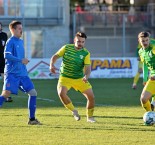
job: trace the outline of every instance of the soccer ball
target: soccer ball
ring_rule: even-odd
[[[143,120],[145,125],[154,125],[155,123],[155,112],[151,111],[147,112],[143,115]]]

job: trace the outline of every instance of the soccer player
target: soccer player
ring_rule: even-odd
[[[142,74],[143,72],[143,64],[140,60],[138,52],[141,47],[140,43],[139,43],[136,50],[138,63],[138,70],[134,78],[132,86],[132,89],[136,89],[137,88],[137,84],[139,80],[141,72]],[[151,44],[155,44],[155,39],[151,38],[150,38],[150,42]],[[151,37],[151,35],[150,31],[147,31],[149,34]],[[147,79],[147,75],[146,74],[146,78],[143,79]]]
[[[138,71],[135,76],[134,79],[132,87],[132,89],[136,89],[137,88],[137,84],[140,77],[140,74],[143,73],[143,85],[145,86],[146,83],[148,79],[149,71],[145,63],[143,63],[140,59],[138,52],[141,47],[141,44],[139,43],[136,50],[138,58],[137,61],[138,59]],[[152,96],[151,107],[152,111],[154,111],[155,103],[155,95]],[[151,38],[151,33],[148,29],[147,33],[148,32],[150,36],[150,44],[151,44],[155,45],[155,39]]]
[[[149,71],[145,63],[143,63],[143,73],[144,71],[143,76],[143,86],[144,84],[144,87],[149,79]],[[152,111],[154,111],[155,105],[155,93],[153,96],[152,94],[151,108]],[[150,39],[150,43],[151,45],[151,41]]]
[[[12,94],[17,94],[18,92],[18,88],[21,87],[29,96],[28,103],[29,115],[29,119],[28,124],[31,125],[41,125],[41,123],[35,118],[36,106],[36,99],[37,93],[32,82],[28,76],[28,72],[27,71],[26,66],[29,62],[29,61],[25,56],[23,40],[19,39],[22,35],[22,23],[19,21],[13,21],[9,24],[9,28],[12,35],[7,41],[4,52],[4,57],[6,61],[5,65],[4,74],[4,81],[2,94],[0,96],[0,108],[7,97],[8,98],[12,92]]]
[[[91,84],[88,81],[89,75],[90,77],[91,69],[90,54],[88,50],[84,47],[85,42],[87,37],[85,33],[79,32],[77,32],[74,38],[74,44],[69,44],[65,45],[52,56],[50,62],[50,71],[55,74],[57,69],[54,65],[58,58],[62,57],[62,62],[60,70],[60,75],[57,87],[58,94],[60,99],[66,108],[70,110],[74,116],[75,120],[79,121],[80,120],[80,116],[78,112],[75,108],[67,94],[67,92],[71,89],[69,88],[73,88],[77,91],[79,91],[86,97],[87,101],[86,111],[87,121],[88,122],[94,123],[95,121],[94,117],[93,116],[95,100],[94,101],[94,96]]]
[[[142,62],[146,64],[146,66],[148,69],[150,73],[149,79],[146,84],[142,91],[140,100],[143,108],[147,111],[151,111],[151,106],[150,101],[149,101],[153,94],[154,96],[155,92],[155,62],[154,64],[155,60],[155,44],[151,44],[150,41],[150,34],[148,32],[144,31],[138,34],[138,40],[140,44],[142,47],[139,51],[139,55]],[[145,71],[145,69],[142,70]]]
[[[7,34],[6,33],[2,31],[2,24],[0,21],[0,74],[3,80],[4,78],[4,70],[5,64],[4,53],[4,49],[6,42],[8,38]],[[12,100],[13,102],[12,97],[8,97],[5,102],[12,102]]]

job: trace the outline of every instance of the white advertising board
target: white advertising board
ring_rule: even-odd
[[[90,77],[93,78],[129,78],[134,77],[135,73],[136,74],[138,67],[137,57],[129,57],[123,58],[117,57],[119,58],[91,58],[92,65],[91,66],[92,71]],[[27,66],[30,78],[35,79],[49,79],[58,78],[59,74],[60,73],[55,74],[51,74],[49,70],[49,65],[50,59],[32,59]],[[58,60],[56,64],[54,65],[58,68],[60,67],[61,61],[62,60]]]

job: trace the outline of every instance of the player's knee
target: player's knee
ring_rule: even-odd
[[[10,96],[11,92],[9,91],[4,90],[3,92],[2,90],[1,96],[6,97],[4,98],[8,98]]]
[[[37,93],[35,89],[33,89],[29,91],[28,94],[30,96],[37,96]]]
[[[87,100],[91,102],[95,102],[95,99],[93,98],[95,98],[93,94],[89,95],[88,96],[86,95]]]
[[[64,98],[66,95],[67,94],[63,91],[59,91],[58,94],[60,98]]]
[[[143,96],[140,97],[140,102],[143,104],[145,104],[148,100]]]

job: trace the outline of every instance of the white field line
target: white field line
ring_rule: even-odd
[[[41,98],[37,97],[37,100],[39,100],[51,102],[55,102],[55,100],[45,98]],[[28,98],[29,97],[23,96],[19,96],[17,95],[16,97],[24,98]]]
[[[37,100],[45,101],[50,102],[57,102],[55,100],[44,98],[37,97]],[[115,105],[105,104],[95,104],[95,106],[113,106]],[[75,105],[75,103],[78,104],[84,104],[85,105],[87,103],[81,102],[74,102]],[[17,96],[19,95],[15,96],[17,97],[24,98],[22,97],[27,98],[29,97],[24,96]]]

